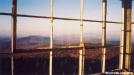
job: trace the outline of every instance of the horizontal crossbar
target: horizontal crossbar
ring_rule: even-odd
[[[26,53],[39,52],[44,52],[49,51],[62,50],[78,50],[83,48],[81,47],[72,47],[70,48],[56,48],[50,49],[52,48],[44,49],[28,49],[30,50],[26,49],[18,49],[14,50],[14,53]]]
[[[40,18],[44,18],[48,19],[52,18],[56,20],[67,20],[80,21],[81,19],[70,18],[66,18],[56,17],[42,16],[29,15],[21,14],[16,14],[16,16],[21,17],[27,17]],[[88,22],[97,22],[102,23],[104,21],[94,20],[83,19],[83,21]],[[12,13],[4,13],[0,12],[0,15],[5,15],[12,16]],[[105,22],[108,23],[112,23],[121,24],[121,22],[107,21]],[[134,22],[133,21],[133,23],[134,23]]]

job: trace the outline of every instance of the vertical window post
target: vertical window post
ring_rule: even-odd
[[[106,72],[105,71],[105,62],[106,58],[105,53],[106,55],[106,19],[107,9],[106,11],[107,7],[107,0],[103,0],[102,3],[102,73]]]
[[[50,48],[53,49],[53,5],[54,1],[53,0],[49,0],[51,1],[50,4],[50,18],[51,16],[50,21]],[[49,66],[49,75],[52,75],[52,51],[50,51]]]
[[[80,0],[80,46],[83,47],[83,15],[84,9],[83,11],[84,5],[84,0]],[[79,73],[77,74],[82,75],[84,72],[84,60],[83,53],[83,49],[80,49],[79,52],[79,72],[78,70]]]
[[[16,40],[17,30],[16,32],[17,28],[17,25],[16,27],[17,23],[17,16],[16,18],[17,10],[17,0],[12,0],[12,24],[11,35],[12,33],[11,42],[11,53],[15,52],[13,51],[16,50]]]

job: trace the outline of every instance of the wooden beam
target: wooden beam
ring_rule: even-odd
[[[132,25],[131,27],[132,23],[132,17],[131,19],[132,15],[132,0],[122,0],[122,23],[124,23],[120,26],[122,26],[121,29],[122,27],[121,34],[121,41],[120,45],[121,45],[120,52],[120,56],[119,60],[120,58],[119,62],[120,61],[119,65],[119,69],[123,69],[130,70],[131,56],[131,47],[132,49],[131,44],[131,33]],[[121,63],[122,62],[124,63]]]
[[[123,69],[123,59],[124,47],[124,6],[122,2],[122,20],[121,31],[120,44],[120,49],[119,53],[120,51],[119,56],[119,69]]]
[[[23,17],[36,18],[41,18],[50,19],[52,17],[46,16],[42,16],[30,15],[20,14],[16,14],[17,17]],[[57,17],[53,17],[54,20],[63,20],[76,21],[80,21],[80,19],[71,18],[67,18]],[[83,21],[88,22],[95,22],[102,23],[104,21],[94,20],[83,19]],[[110,23],[119,24],[123,24],[120,22],[110,21],[106,21],[106,23]],[[4,15],[11,16],[13,15],[10,13],[1,13],[0,11],[0,15]]]
[[[17,49],[13,52],[16,53],[28,53],[41,52],[46,52],[54,50],[53,51],[59,50],[63,51],[66,50],[64,51],[69,50],[78,50],[83,48],[81,47],[72,47],[68,48],[56,48],[50,49],[52,48],[44,49]]]
[[[17,19],[16,15],[17,11],[17,0],[12,0],[12,29],[11,34],[12,32],[11,45],[11,53],[15,52],[13,51],[16,50],[16,34],[17,26],[16,28],[17,24]]]
[[[80,47],[84,46],[83,45],[83,15],[84,9],[83,11],[84,7],[84,0],[80,0],[80,20],[79,18],[80,24]],[[78,74],[81,75],[85,75],[83,74],[84,72],[84,60],[83,53],[83,49],[80,49],[79,52],[79,65]]]
[[[14,75],[14,58],[15,57],[11,56],[11,75]]]
[[[105,58],[106,50],[106,21],[107,7],[107,0],[102,0],[102,22],[103,20],[102,25],[102,46],[105,48],[102,48],[102,73],[106,72],[105,71],[105,62],[106,56]]]
[[[132,16],[132,11],[131,11],[132,10],[132,0],[129,1],[129,0],[125,0],[123,3],[124,3],[124,8],[125,10],[124,10],[125,12],[124,12],[125,14],[124,14],[124,18],[126,19],[124,20],[125,29],[124,30],[125,30],[125,36],[124,36],[126,39],[125,40],[126,42],[125,42],[125,47],[124,47],[125,48],[124,54],[125,53],[125,66],[124,67],[125,67],[125,69],[130,70],[130,63],[131,63],[131,41],[133,41],[131,40],[131,36],[132,34],[131,34],[131,29],[132,29],[131,22],[132,22],[132,19],[131,16]],[[126,47],[126,48],[125,47]]]
[[[54,0],[50,0],[50,49],[53,49],[53,8]],[[50,55],[49,58],[50,56],[49,61],[49,75],[52,75],[52,51],[50,51]]]

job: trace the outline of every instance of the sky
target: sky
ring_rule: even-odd
[[[18,17],[17,20],[17,35],[18,37],[32,35],[36,35],[49,36],[50,34],[50,19],[29,18],[24,17]],[[37,15],[42,16],[50,16],[50,0],[18,0],[18,1],[17,13],[20,14]],[[54,16],[57,17],[76,18],[80,18],[80,0],[54,0]],[[58,20],[54,20],[54,36],[58,36],[69,35],[73,36],[75,35],[79,35],[80,29],[80,22],[78,21],[68,21]],[[102,20],[102,0],[84,0],[84,12],[83,16],[84,19],[95,20]],[[107,0],[107,21],[114,21],[121,22],[121,1],[119,0]],[[84,37],[97,37],[101,38],[101,23],[85,22],[83,22],[84,26],[83,25],[84,33]],[[0,15],[0,36],[11,36],[11,17],[9,16],[4,16]],[[107,36],[108,38],[112,38],[119,39],[120,37],[121,25],[119,24],[111,24],[107,23]],[[12,9],[12,0],[0,0],[0,12],[4,12],[11,13]],[[134,12],[134,2],[133,0],[132,5],[133,11],[131,12]],[[132,33],[134,36],[134,26],[132,26]],[[132,13],[132,20],[134,23],[134,18],[133,20],[134,15]]]

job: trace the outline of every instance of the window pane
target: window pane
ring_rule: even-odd
[[[50,23],[49,23],[50,21],[45,19],[31,18],[26,18],[18,17],[17,28],[17,49],[23,49],[21,48],[29,49],[33,49],[42,48],[49,47],[49,46],[50,37],[49,39],[50,34],[49,36],[50,27]]]
[[[7,16],[0,16],[1,17],[0,20],[0,53],[9,53],[11,50],[11,17]]]
[[[17,0],[18,2],[18,9],[17,10],[18,14],[23,14],[36,15],[41,15],[44,16],[42,15],[49,16],[50,14],[50,0],[33,0],[35,1],[31,0]]]
[[[122,6],[122,2],[119,0],[107,0],[107,20],[109,21],[113,21],[120,22],[121,20],[121,14]]]
[[[102,18],[101,13],[102,15],[102,7],[101,3],[102,5],[102,0],[84,0],[84,19],[97,20],[101,20]]]
[[[59,17],[64,17],[75,18],[79,18],[80,12],[80,1],[78,0],[55,0],[54,3],[54,16]]]
[[[59,44],[59,46],[69,47],[70,46],[78,46],[79,45],[79,41],[81,40],[79,40],[80,38],[79,34],[80,35],[79,31],[80,33],[80,26],[79,22],[75,21],[67,21],[59,20],[55,20],[54,23],[54,38],[55,42],[54,40],[54,46],[58,46],[56,45]]]
[[[0,0],[0,12],[2,12],[11,13],[12,11],[12,0]]]

